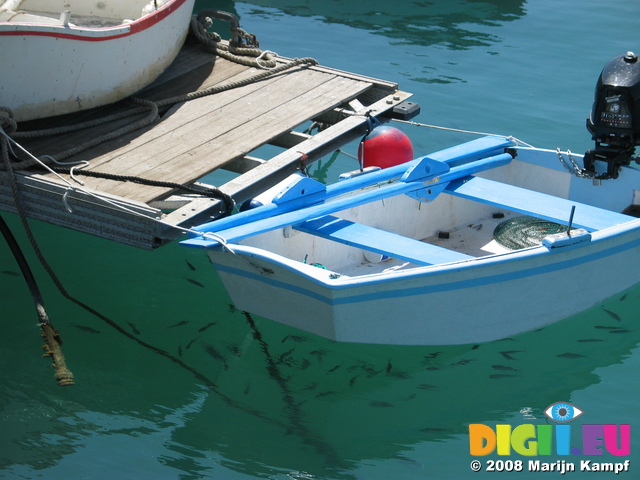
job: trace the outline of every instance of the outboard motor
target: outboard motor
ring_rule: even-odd
[[[588,150],[585,154],[584,161],[585,173],[600,179],[617,178],[620,167],[629,164],[633,160],[640,164],[639,158],[633,158],[635,146],[640,144],[640,60],[632,51],[616,57],[607,64],[603,70],[596,85],[594,103],[587,122],[587,128],[595,141],[595,149]],[[607,172],[596,176],[596,170],[594,162],[599,161],[607,163]]]

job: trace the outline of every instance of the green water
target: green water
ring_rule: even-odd
[[[36,222],[31,224],[45,255],[71,295],[100,315],[62,297],[32,254],[16,216],[3,214],[23,245],[43,293],[51,320],[61,333],[68,365],[76,377],[75,387],[56,387],[49,360],[41,357],[39,330],[30,295],[7,246],[0,242],[0,291],[3,332],[0,338],[0,478],[107,479],[395,479],[540,478],[541,472],[471,472],[468,423],[500,424],[545,423],[543,410],[553,402],[568,401],[586,412],[574,428],[572,441],[579,441],[578,424],[631,424],[631,457],[605,455],[596,459],[610,463],[630,458],[632,470],[617,477],[638,478],[640,425],[637,411],[640,333],[638,328],[639,286],[585,313],[539,331],[488,344],[451,347],[398,347],[336,344],[235,310],[202,252],[173,245],[149,253]],[[639,48],[634,1],[597,2],[584,0],[380,2],[282,0],[249,3],[198,1],[197,8],[216,6],[238,13],[244,28],[258,36],[262,48],[290,57],[312,56],[328,66],[398,82],[423,107],[418,122],[468,130],[513,135],[536,146],[584,151],[592,145],[584,125],[598,74],[610,57]],[[396,124],[410,135],[417,153],[422,154],[474,138],[463,134]],[[343,155],[330,166],[327,159],[312,168],[316,175],[331,180],[355,165]],[[568,478],[611,478],[612,472],[567,472]],[[579,463],[583,457],[552,457],[548,459]],[[574,279],[587,284],[598,283],[597,271],[592,279]],[[519,412],[530,406],[534,420]]]

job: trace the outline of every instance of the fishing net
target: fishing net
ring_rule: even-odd
[[[520,216],[503,221],[496,227],[493,234],[496,241],[501,245],[508,249],[515,250],[541,245],[543,239],[547,236],[566,231],[567,227],[557,223],[528,216]]]

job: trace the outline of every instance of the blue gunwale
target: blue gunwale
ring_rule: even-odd
[[[409,168],[405,165],[405,177],[409,180],[383,184],[376,188],[372,188],[358,191],[349,195],[336,196],[323,203],[317,203],[276,215],[245,222],[239,224],[232,222],[230,227],[222,229],[222,225],[229,225],[223,222],[217,225],[213,222],[207,231],[214,232],[228,242],[233,243],[248,237],[287,226],[299,224],[309,220],[350,208],[355,207],[393,196],[410,193],[431,186],[447,184],[456,179],[463,178],[475,173],[505,165],[511,162],[513,156],[509,153],[502,153],[486,158],[476,159],[462,165],[450,168],[440,161],[427,157],[421,158],[419,162]],[[221,241],[203,236],[182,241],[181,244],[194,247],[209,248],[219,246]],[[425,173],[417,176],[416,171]],[[428,173],[433,169],[435,173]],[[359,176],[353,180],[360,180]]]

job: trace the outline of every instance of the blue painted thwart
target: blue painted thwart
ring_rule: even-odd
[[[360,248],[389,257],[400,259],[419,265],[430,265],[454,262],[474,258],[467,255],[444,248],[364,225],[327,215],[316,219],[307,221],[294,227],[297,230],[315,235],[335,241]]]

